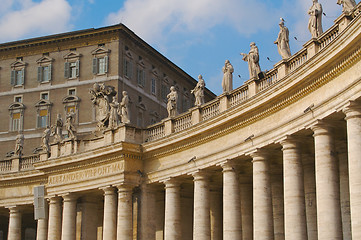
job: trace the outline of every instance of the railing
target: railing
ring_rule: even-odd
[[[258,86],[258,90],[261,91],[267,88],[277,81],[278,79],[278,69],[275,68],[267,73],[266,77],[260,81]]]
[[[248,87],[246,84],[245,86],[238,88],[237,91],[234,92],[230,95],[229,100],[230,107],[231,107],[235,106],[248,99]]]
[[[36,162],[40,161],[40,156],[38,155],[34,155],[32,156],[28,156],[20,159],[20,170],[25,170],[32,169],[33,167],[33,163],[37,163]]]
[[[191,112],[188,113],[179,117],[174,120],[174,132],[179,132],[183,130],[192,126],[192,116]]]
[[[339,30],[338,26],[336,27],[327,34],[320,39],[319,50],[320,50],[324,48],[332,42],[339,34]]]
[[[6,172],[11,171],[12,167],[12,160],[3,160],[5,161],[1,161],[0,164],[0,172]]]
[[[220,104],[219,100],[217,101],[211,102],[211,103],[204,106],[201,112],[202,116],[202,121],[208,120],[209,119],[219,114],[220,114],[220,107],[219,109]]]
[[[289,65],[289,71],[291,72],[298,68],[301,65],[306,62],[308,58],[307,49],[303,49],[299,54],[294,56],[294,58],[290,60]]]
[[[147,130],[147,136],[146,141],[151,141],[156,140],[165,136],[165,128],[164,123],[159,124],[161,125],[157,125],[152,127]]]

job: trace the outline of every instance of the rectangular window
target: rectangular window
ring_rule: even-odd
[[[18,131],[20,130],[20,126],[21,114],[19,113],[13,113],[12,116],[12,120],[11,131]]]
[[[167,86],[162,84],[161,89],[161,96],[164,101],[168,101],[167,100],[168,89]]]
[[[40,128],[43,128],[47,126],[48,120],[48,110],[46,109],[44,109],[39,111],[38,120],[38,126],[36,127]]]
[[[68,95],[74,95],[75,97],[76,93],[76,89],[68,89]]]
[[[64,74],[65,78],[70,79],[74,79],[78,77],[79,77],[80,61],[78,60],[75,62],[65,62]]]
[[[73,112],[75,113],[75,106],[69,106],[66,108],[66,112],[68,113]]]
[[[138,85],[144,87],[145,85],[145,73],[144,69],[138,68],[137,71],[137,79]]]
[[[16,102],[21,103],[22,101],[22,96],[15,96],[14,98],[14,102]]]
[[[25,70],[26,69],[22,69],[20,70],[12,70],[11,73],[11,85],[14,86],[20,86],[24,84]]]
[[[152,78],[151,83],[151,93],[154,95],[156,95],[156,79]]]
[[[40,95],[41,99],[45,100],[49,100],[49,94],[47,93],[41,93],[41,97]]]
[[[130,79],[132,78],[132,70],[133,72],[132,62],[127,60],[128,59],[124,59],[124,76]]]
[[[50,65],[44,66],[39,66],[38,69],[38,82],[42,83],[43,82],[47,82],[51,81],[51,63]]]
[[[93,74],[104,74],[108,72],[108,67],[109,57],[107,56],[100,58],[93,58]]]

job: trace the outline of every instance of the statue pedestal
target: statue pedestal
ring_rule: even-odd
[[[46,152],[42,152],[40,155],[40,161],[44,161],[48,160],[48,158],[49,154]]]
[[[108,129],[104,131],[104,145],[109,145],[114,143],[114,136],[113,129]]]
[[[229,96],[228,91],[227,93],[223,93],[219,98],[220,98],[220,104],[219,109],[220,107],[220,112],[224,112],[225,111],[229,108],[229,104],[228,97]]]
[[[258,90],[258,79],[254,78],[252,78],[245,82],[246,85],[248,85],[248,96],[249,98],[257,94]]]
[[[19,172],[20,168],[20,157],[18,156],[14,156],[14,158],[12,158],[12,163],[11,172]]]
[[[165,134],[166,136],[172,134],[174,131],[173,121],[172,118],[168,118],[164,120],[164,128]]]
[[[194,107],[192,110],[192,125],[198,124],[198,123],[202,121],[201,111],[199,110],[202,108],[198,107]]]
[[[72,140],[68,139],[70,140],[65,140],[64,143],[62,151],[62,155],[70,155],[74,153],[76,153],[75,140]]]
[[[60,148],[59,143],[52,143],[50,146],[51,155],[50,157],[51,159],[56,158],[60,156]]]
[[[288,73],[288,63],[287,59],[284,59],[282,60],[273,66],[278,69],[278,80],[284,78]]]

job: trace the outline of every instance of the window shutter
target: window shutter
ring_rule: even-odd
[[[69,62],[65,62],[64,69],[64,77],[66,78],[70,78],[70,63]]]
[[[48,81],[51,81],[52,79],[52,65],[51,63],[48,67]]]
[[[47,204],[45,198],[45,187],[43,186],[36,186],[38,187],[34,187],[34,216],[35,220],[41,219],[45,219],[47,215],[47,211],[46,204]]]
[[[105,63],[104,69],[105,73],[108,73],[109,63],[109,58],[110,57],[106,56],[104,58],[104,65]]]
[[[21,72],[21,84],[23,85],[25,81],[24,82],[25,78],[25,69],[22,69]]]
[[[13,70],[11,72],[11,86],[15,86],[16,84],[16,72],[17,71]]]
[[[93,65],[92,63],[93,67],[93,74],[98,74],[98,59],[97,58],[93,58],[93,63],[92,61]]]
[[[142,86],[145,86],[145,70],[142,70]]]
[[[129,78],[132,78],[133,68],[133,63],[131,62],[129,62]]]
[[[141,75],[140,77],[141,73],[141,71],[138,67],[137,70],[137,84],[140,85],[141,85]]]
[[[80,60],[77,60],[76,63],[76,76],[79,77],[80,73],[79,75],[80,71]]]
[[[42,78],[43,68],[40,66],[38,66],[38,71],[37,80],[38,82],[42,82]]]

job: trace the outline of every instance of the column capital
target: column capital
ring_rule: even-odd
[[[249,155],[253,158],[252,163],[260,161],[266,161],[269,155],[269,152],[267,150],[263,149],[256,149],[256,150],[250,153]]]
[[[290,149],[299,149],[299,145],[300,141],[297,137],[289,135],[288,135],[280,141],[280,143],[282,146],[282,151]]]
[[[133,191],[133,190],[135,186],[136,185],[130,184],[122,183],[124,184],[119,184],[115,185],[118,190],[118,193],[123,192],[129,192]]]
[[[14,205],[12,206],[7,206],[4,208],[8,208],[10,213],[10,214],[19,213],[21,212],[19,206]]]
[[[58,196],[51,196],[47,198],[49,202],[49,204],[52,204],[61,203],[62,199],[62,197]]]
[[[219,164],[217,164],[217,166],[221,166],[223,170],[221,171],[224,172],[235,171],[234,167],[235,165],[235,163],[234,162],[230,160],[227,160]]]
[[[359,101],[350,101],[344,109],[342,109],[343,113],[346,115],[345,120],[347,120],[353,118],[361,118],[361,102]]]
[[[161,182],[165,185],[165,189],[170,188],[179,188],[181,184],[181,181],[179,179],[173,178],[169,178]]]
[[[313,136],[327,135],[331,135],[331,134],[333,127],[331,124],[324,120],[317,120],[317,122],[309,128],[314,132]]]
[[[64,202],[70,202],[75,201],[79,198],[78,197],[76,194],[72,193],[68,193],[61,195],[63,199]]]
[[[111,195],[115,194],[115,187],[111,186],[108,186],[104,187],[100,187],[99,189],[103,191],[104,191],[104,195]]]
[[[203,180],[204,181],[208,181],[210,176],[209,172],[205,170],[201,169],[202,170],[198,170],[194,172],[190,173],[193,177],[194,178],[193,181],[199,181]]]

